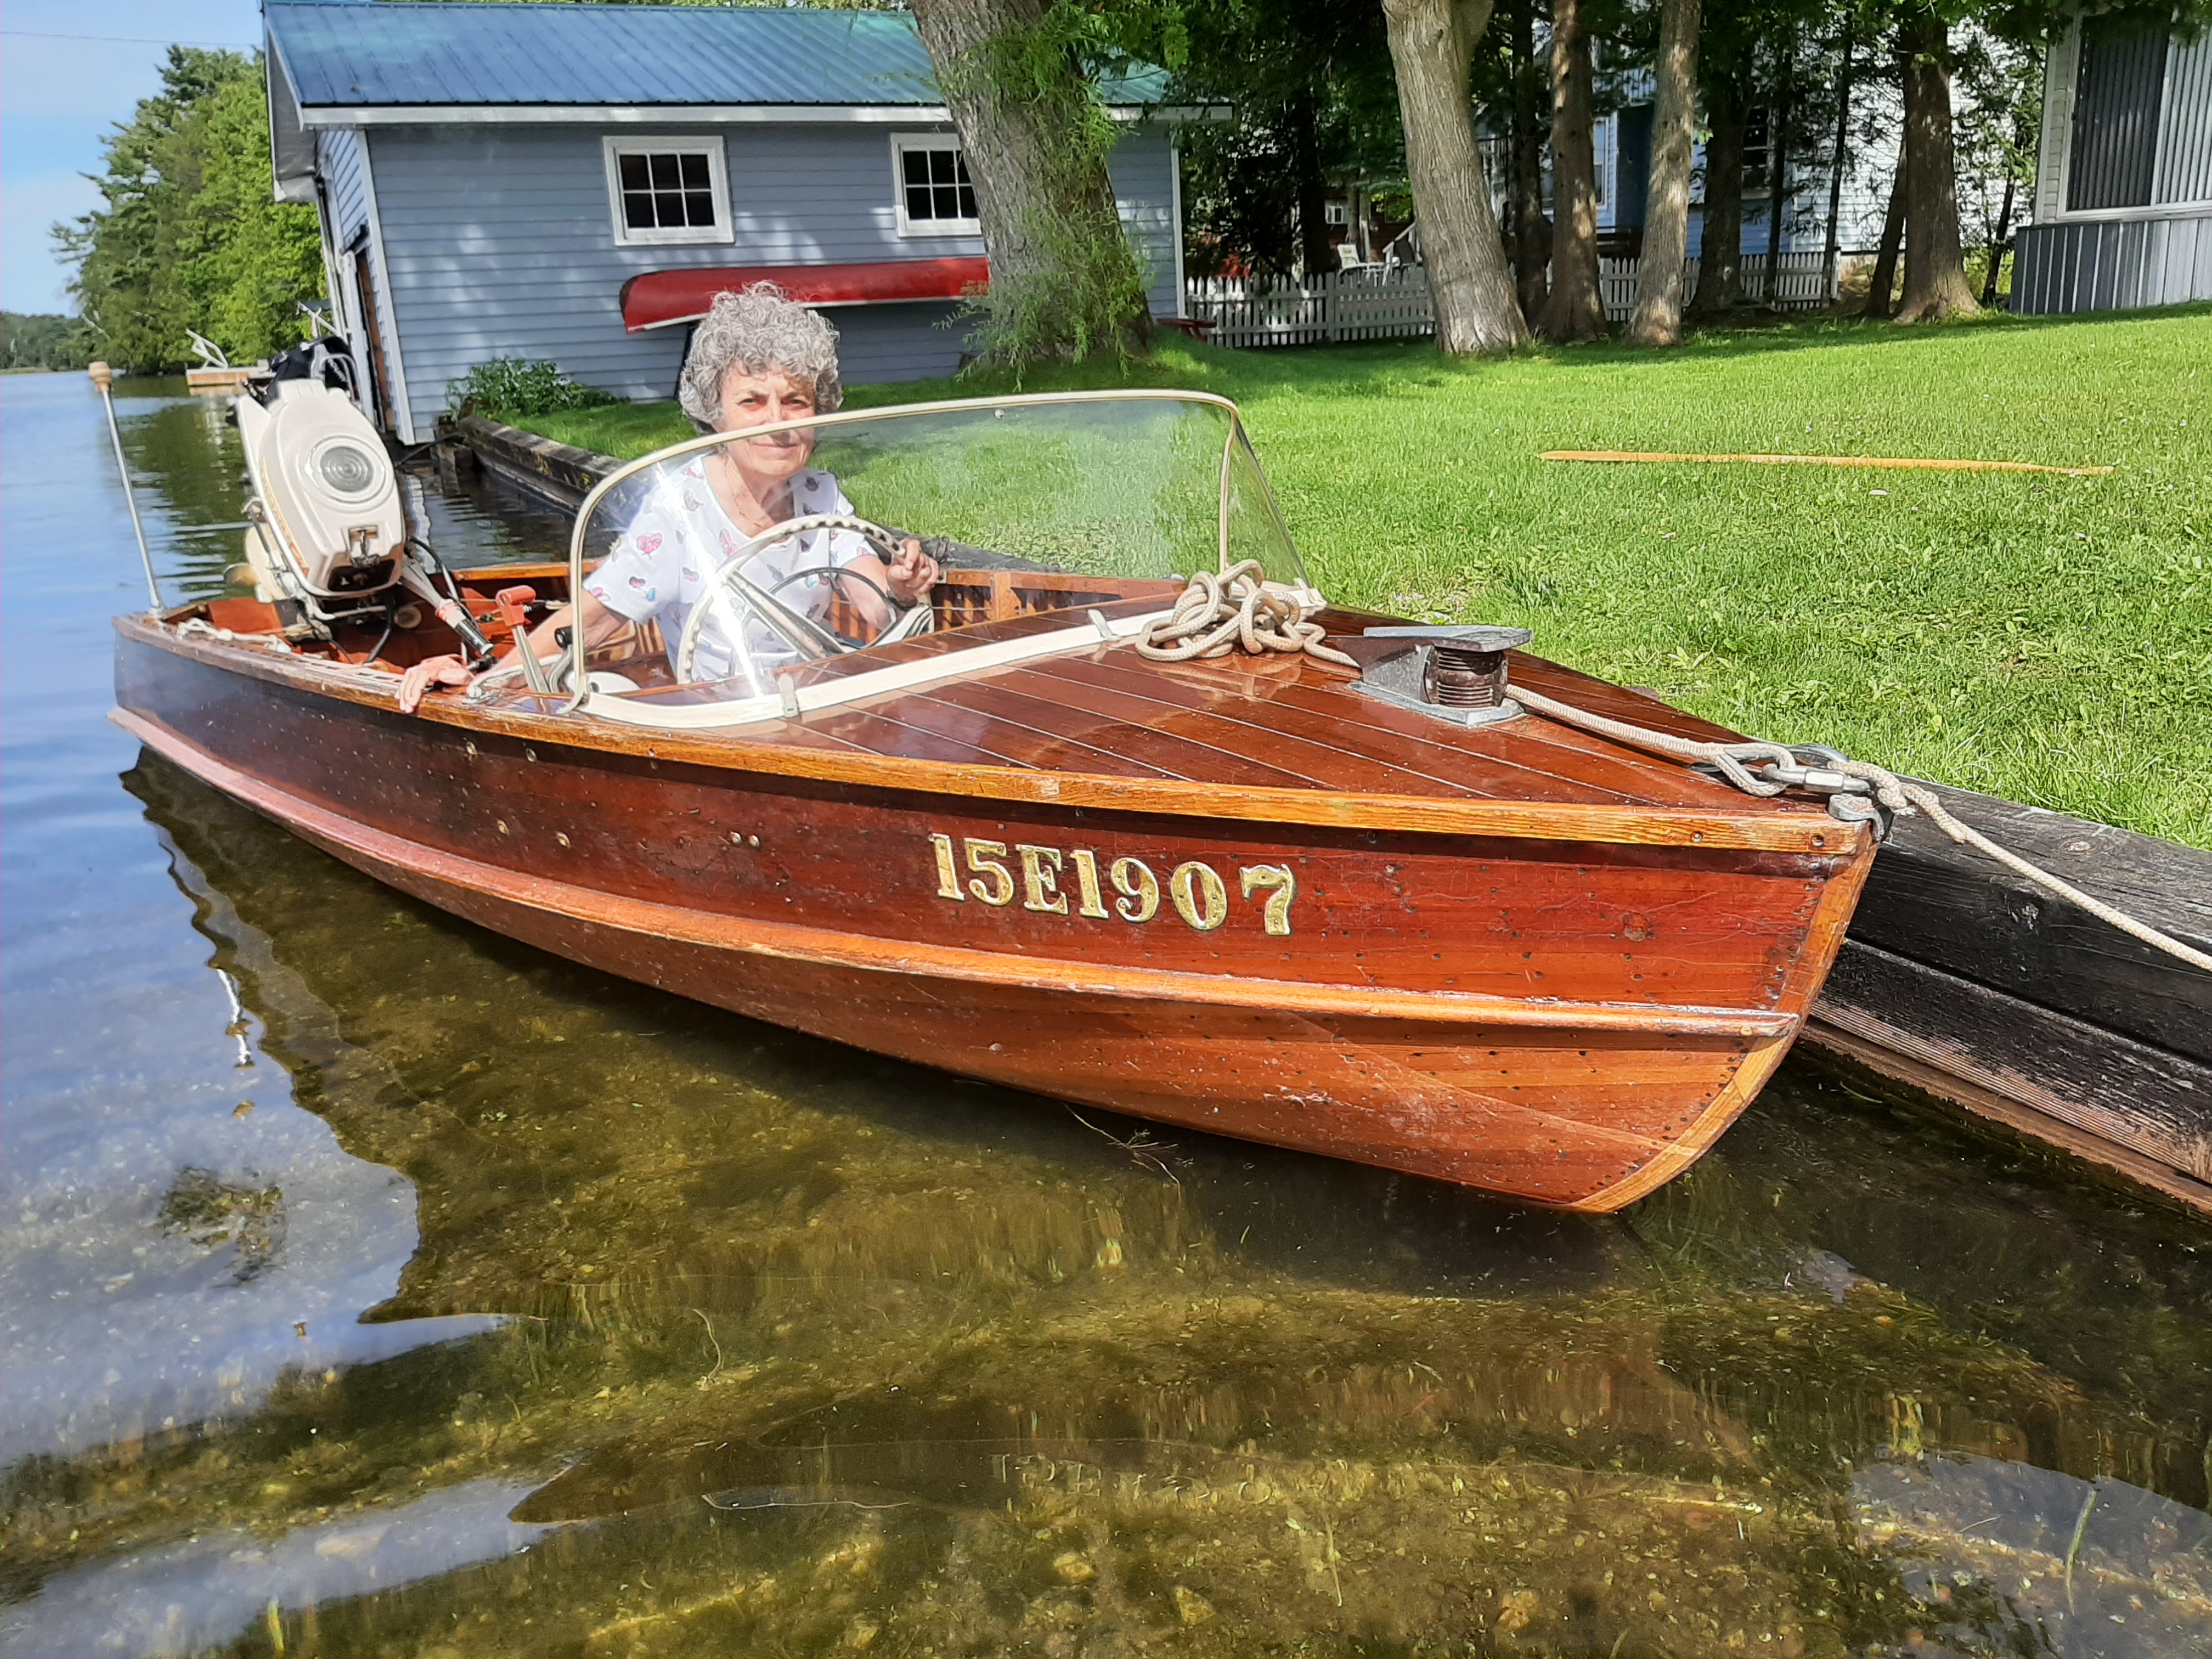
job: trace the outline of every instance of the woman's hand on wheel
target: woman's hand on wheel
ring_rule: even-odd
[[[919,603],[935,584],[942,572],[935,560],[926,555],[918,538],[906,538],[898,556],[890,562],[885,574],[885,585],[892,595],[906,605]]]
[[[401,713],[414,713],[433,685],[465,686],[473,677],[467,665],[458,656],[444,655],[426,659],[409,667],[402,676],[397,693],[398,706]]]

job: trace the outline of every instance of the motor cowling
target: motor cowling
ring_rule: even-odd
[[[253,490],[264,511],[267,537],[248,535],[251,557],[266,599],[354,599],[386,589],[398,581],[407,532],[395,471],[377,433],[348,396],[316,379],[277,381],[266,393],[267,404],[242,397],[238,402],[239,422]],[[264,568],[273,559],[288,567],[281,574]]]

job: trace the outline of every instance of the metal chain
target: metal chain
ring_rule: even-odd
[[[2210,973],[2212,957],[2106,904],[1994,842],[1955,817],[1933,791],[1877,765],[1838,757],[1817,769],[1807,768],[1796,753],[1780,745],[1754,742],[1731,744],[1701,743],[1601,716],[1530,691],[1516,683],[1511,695],[1524,706],[1580,729],[1669,757],[1711,763],[1735,786],[1755,796],[1771,797],[1794,784],[1808,785],[1830,793],[1832,813],[1855,795],[1866,795],[1897,813],[1924,812],[1954,842],[1972,848],[2148,945]],[[1765,778],[1753,777],[1741,763],[1746,759],[1765,759]],[[1863,819],[1863,810],[1836,813],[1845,820]]]
[[[1320,623],[1306,621],[1297,600],[1266,588],[1262,565],[1258,560],[1245,560],[1218,575],[1202,571],[1192,576],[1170,615],[1152,621],[1133,643],[1139,656],[1157,662],[1181,662],[1222,656],[1239,648],[1250,654],[1303,653],[1326,662],[1357,669],[1356,659],[1322,643],[1328,632]]]

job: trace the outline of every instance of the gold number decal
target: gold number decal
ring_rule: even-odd
[[[969,890],[988,905],[1000,908],[1011,903],[1015,895],[1015,884],[1010,870],[1000,861],[1009,852],[1006,843],[969,837],[965,843],[966,866],[980,878],[988,878],[988,885],[984,879],[971,879],[968,884]]]
[[[943,834],[932,834],[929,838],[933,844],[939,881],[938,896],[956,902],[963,901],[966,896],[961,887],[954,860],[952,842],[950,836]]]
[[[1170,890],[1176,909],[1187,924],[1200,932],[1212,931],[1222,926],[1227,916],[1227,894],[1220,877],[1209,865],[1194,860],[1179,866],[1170,878]]]
[[[1035,912],[1066,915],[1069,908],[1066,896],[1058,890],[1057,878],[1063,859],[1059,848],[1018,843],[1015,848],[1020,860],[1024,893],[1024,908]]]
[[[1268,893],[1264,907],[1264,932],[1270,936],[1288,936],[1292,933],[1289,909],[1297,890],[1295,873],[1288,866],[1261,866],[1243,868],[1241,872],[1242,895],[1249,899],[1257,890]]]
[[[1147,922],[1158,911],[1160,896],[1158,882],[1151,869],[1140,860],[1127,857],[1115,860],[1110,869],[1110,878],[1115,889],[1123,896],[1116,901],[1115,908],[1123,920],[1132,923]]]
[[[1103,919],[1109,915],[1104,903],[1096,854],[1092,850],[1078,848],[1073,851],[1080,895],[1079,914],[1086,917]]]

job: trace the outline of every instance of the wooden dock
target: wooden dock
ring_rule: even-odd
[[[2212,1212],[2212,976],[2144,945],[1949,839],[1924,818],[1901,819],[1880,855],[1806,1039],[1812,1045],[2124,1175],[2193,1207]],[[2212,950],[2212,855],[2115,828],[1960,790],[1939,788],[1949,811],[2000,844],[2199,950]]]
[[[2117,1174],[2179,1203],[2212,1215],[2212,977],[2137,942],[1948,838],[1923,817],[1900,818],[1880,855],[1843,949],[1802,1042],[1818,1054],[1924,1094]],[[2010,849],[2198,949],[2212,951],[2212,854],[2064,815],[1933,784],[1955,816]],[[445,442],[545,503],[570,510],[618,461],[472,416],[453,424]]]

